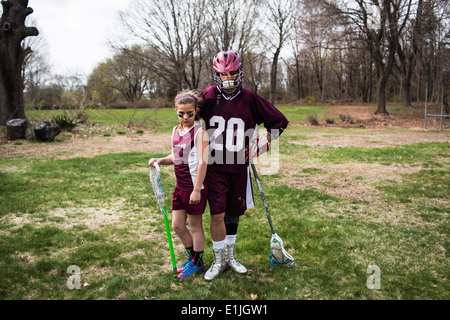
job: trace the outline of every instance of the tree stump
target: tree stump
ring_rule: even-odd
[[[28,127],[26,119],[13,119],[8,121],[7,120],[6,126],[7,130],[7,134],[6,135],[8,140],[11,140],[24,139],[25,137],[27,127]]]
[[[61,132],[61,130],[59,126],[50,122],[45,122],[42,124],[34,127],[34,132],[37,140],[43,142],[50,142],[54,141],[55,137]]]

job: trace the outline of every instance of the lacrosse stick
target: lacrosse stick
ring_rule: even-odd
[[[163,216],[166,230],[169,246],[172,263],[174,277],[178,276],[177,275],[177,269],[176,265],[174,252],[168,219],[166,210],[164,193],[161,184],[161,174],[159,166],[155,161],[154,166],[150,166],[149,174],[153,189],[155,195],[158,201],[159,206]]]
[[[276,234],[269,211],[265,198],[258,175],[254,163],[251,163],[252,171],[253,171],[258,188],[267,216],[272,233],[272,236],[269,248],[270,248],[270,261],[272,265],[290,267],[294,264],[294,258],[285,251],[284,247],[283,242],[281,238]]]

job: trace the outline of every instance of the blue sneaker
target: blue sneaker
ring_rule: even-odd
[[[200,266],[195,265],[192,261],[193,260],[189,260],[188,263],[187,267],[180,273],[178,274],[177,278],[179,279],[186,278],[199,273],[203,270],[203,263],[200,264]]]
[[[185,253],[182,254],[185,255],[187,257],[187,261],[181,266],[177,269],[177,273],[179,274],[183,272],[189,265],[189,264],[191,261],[193,257],[189,256],[189,254]]]

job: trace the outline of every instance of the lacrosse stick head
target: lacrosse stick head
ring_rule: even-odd
[[[161,207],[165,207],[165,203],[164,194],[161,184],[161,174],[159,166],[155,161],[154,166],[150,166],[149,174],[153,189],[155,195]]]
[[[284,247],[282,239],[276,234],[273,234],[272,237],[269,248],[270,248],[270,261],[272,265],[278,266],[291,267],[294,263],[294,258],[288,253],[286,251]]]

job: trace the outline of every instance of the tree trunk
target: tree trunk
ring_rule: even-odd
[[[378,83],[377,93],[378,101],[377,109],[375,113],[376,114],[380,114],[387,115],[389,114],[386,107],[386,81],[382,79],[381,78],[379,82]]]
[[[277,48],[277,49],[274,55],[272,63],[270,79],[270,96],[269,100],[273,105],[275,102],[276,95],[277,75],[278,59],[281,49],[282,48]]]
[[[297,100],[300,100],[301,96],[301,77],[300,60],[298,54],[295,55],[296,67],[296,78],[297,90],[296,94]]]
[[[380,114],[387,115],[389,114],[386,107],[386,87],[388,80],[390,72],[390,67],[386,67],[382,61],[378,61],[377,64],[378,75],[377,94],[378,102],[377,109],[375,113],[376,114]]]
[[[413,28],[411,28],[411,37],[410,44],[404,43],[403,45],[399,37],[396,39],[397,49],[396,47],[399,65],[401,81],[401,89],[403,101],[403,105],[406,107],[412,107],[411,100],[411,81],[417,61],[417,55],[419,51],[419,47],[420,35],[422,31],[423,9],[423,1],[419,0],[417,10],[416,17]]]
[[[33,27],[25,27],[25,18],[33,12],[32,8],[28,8],[28,0],[9,0],[7,1],[2,1],[3,13],[0,19],[0,125],[5,125],[8,120],[18,118],[25,119],[23,96],[23,92],[22,65],[25,58],[31,52],[31,48],[23,49],[21,45],[22,40],[29,36],[38,36],[38,30]]]
[[[402,93],[403,99],[403,105],[406,107],[412,107],[411,98],[411,81],[412,73],[410,74],[405,75],[402,77],[401,86]]]

